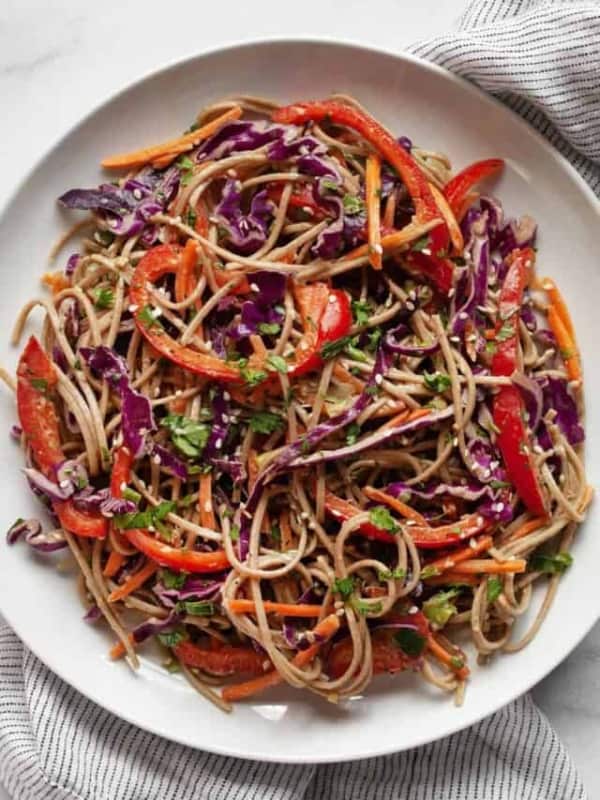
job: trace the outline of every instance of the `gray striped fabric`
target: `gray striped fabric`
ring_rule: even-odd
[[[468,730],[428,746],[392,756],[353,763],[315,767],[263,764],[219,757],[173,744],[126,724],[68,687],[24,648],[11,630],[0,628],[0,779],[16,800],[308,800],[585,800],[587,795],[565,749],[543,715],[526,696]],[[553,2],[537,0],[475,0],[462,15],[458,32],[413,46],[412,51],[451,70],[495,94],[539,129],[575,166],[596,192],[600,192],[600,107],[600,72],[597,67],[600,46],[600,5],[595,2]]]

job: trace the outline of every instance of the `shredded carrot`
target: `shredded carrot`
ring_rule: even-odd
[[[409,411],[405,409],[399,413],[391,418],[385,423],[381,426],[381,430],[393,427],[404,422],[408,419],[409,415]]]
[[[465,584],[474,586],[478,586],[480,581],[476,575],[465,574],[461,574],[451,571],[442,573],[442,575],[437,575],[426,578],[424,580],[427,585],[436,586],[446,586],[454,584]]]
[[[543,517],[535,517],[522,525],[511,535],[509,541],[513,541],[522,538],[538,529],[548,522],[547,518]]]
[[[47,286],[51,290],[53,294],[57,294],[72,285],[69,280],[62,271],[56,271],[54,272],[47,272],[42,275],[41,282]]]
[[[114,590],[108,597],[108,601],[112,603],[123,599],[143,585],[150,577],[156,573],[158,566],[155,562],[149,561],[143,567],[130,577],[121,585]]]
[[[191,291],[193,291],[194,275],[194,271],[196,267],[198,254],[197,244],[195,240],[190,238],[187,241],[181,255],[180,264],[176,274],[175,283],[175,298],[178,303],[184,301]]]
[[[418,224],[410,223],[400,230],[384,235],[381,239],[382,254],[386,254],[402,247],[419,238],[440,224],[442,220],[437,218],[422,224]],[[369,254],[369,244],[364,244],[357,247],[342,257],[342,261],[352,260]]]
[[[433,195],[437,205],[445,221],[450,237],[454,249],[458,255],[462,254],[464,247],[464,239],[458,222],[451,208],[443,194],[434,184],[430,183],[429,187]]]
[[[496,337],[496,330],[494,329],[487,329],[484,331],[484,335],[486,339],[487,340],[494,340]]]
[[[212,474],[209,472],[201,475],[200,479],[198,504],[200,515],[200,524],[204,527],[214,530],[216,526],[212,500]]]
[[[557,340],[560,350],[561,355],[564,361],[568,376],[572,380],[579,380],[581,377],[581,370],[578,352],[576,344],[573,338],[570,334],[561,317],[559,312],[555,306],[550,305],[547,311],[549,324]]]
[[[110,648],[109,653],[109,657],[113,660],[117,660],[121,658],[125,655],[125,648],[122,642],[118,641]],[[131,634],[127,637],[132,645],[135,646],[135,643]]]
[[[350,385],[359,392],[363,390],[366,383],[352,374],[340,364],[336,363],[333,369],[333,373],[336,378],[342,382]]]
[[[554,281],[547,277],[537,282],[537,285],[547,292],[552,305],[555,309],[563,324],[570,336],[575,342],[575,331],[571,316],[564,298]]]
[[[427,646],[434,657],[454,671],[457,676],[462,680],[466,679],[470,673],[469,669],[464,664],[461,666],[457,666],[454,659],[458,657],[447,651],[433,636],[429,636],[427,640]]]
[[[319,617],[322,609],[322,605],[310,604],[278,603],[280,602],[263,601],[264,610],[268,613],[276,613],[282,616],[299,617]],[[255,601],[243,599],[235,599],[228,602],[228,607],[230,611],[237,614],[246,613],[255,613],[256,609]]]
[[[412,520],[422,527],[430,527],[427,519],[418,512],[399,500],[384,492],[375,488],[367,486],[363,490],[365,495],[370,499],[388,506],[406,518]]]
[[[288,551],[292,546],[292,531],[290,523],[289,511],[282,511],[280,518],[281,546],[283,552]]]
[[[396,209],[396,192],[392,191],[387,200],[382,220],[383,227],[389,229],[393,229]]]
[[[213,134],[225,123],[240,118],[243,109],[236,105],[217,118],[197,129],[172,140],[125,154],[119,154],[105,158],[101,163],[106,169],[129,169],[139,167],[149,163],[162,167],[166,166],[175,158],[182,153],[188,151]]]
[[[434,568],[442,572],[453,569],[456,564],[469,560],[474,556],[486,551],[492,546],[493,540],[491,536],[486,535],[481,537],[474,542],[474,546],[469,545],[463,548],[457,550],[448,555],[430,562],[425,566],[429,569]]]
[[[252,334],[249,338],[252,347],[256,356],[262,360],[266,359],[267,355],[267,350],[261,337],[257,334]]]
[[[472,559],[456,564],[453,568],[453,572],[457,574],[492,574],[521,573],[525,571],[527,564],[525,560],[521,559],[515,559],[501,562],[494,559]]]
[[[365,172],[365,189],[368,235],[369,261],[372,267],[377,270],[382,270],[382,251],[380,225],[381,168],[381,158],[375,153],[370,153],[367,158]]]
[[[123,554],[117,551],[113,550],[110,554],[102,572],[102,576],[112,578],[117,573],[123,564],[125,557]]]
[[[248,475],[249,490],[251,491],[258,476],[259,470],[259,466],[257,458],[257,454],[255,450],[250,449],[248,453],[247,463]]]
[[[224,688],[222,692],[223,699],[230,702],[242,700],[257,694],[281,682],[283,678],[275,669],[264,675],[251,680]],[[297,667],[303,667],[310,663],[316,656],[322,644],[329,640],[339,629],[340,621],[336,613],[327,617],[317,624],[312,632],[320,641],[305,650],[299,651],[293,659],[292,664]]]

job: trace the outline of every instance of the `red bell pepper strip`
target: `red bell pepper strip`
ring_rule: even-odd
[[[352,325],[352,315],[350,301],[346,292],[342,290],[332,290],[325,283],[318,282],[310,284],[294,286],[294,294],[305,332],[297,347],[297,358],[295,364],[289,366],[288,375],[296,377],[320,368],[323,362],[320,352],[324,345],[347,335]]]
[[[141,529],[130,529],[122,532],[132,545],[149,558],[162,566],[170,568],[176,571],[181,571],[193,573],[206,573],[219,572],[231,566],[224,551],[220,550],[209,552],[203,552],[191,550],[185,550],[173,547],[155,538],[149,533]]]
[[[402,266],[406,268],[410,273],[424,276],[430,280],[446,296],[452,287],[453,282],[454,266],[452,262],[448,259],[426,254],[420,251],[409,251],[401,255],[401,260]]]
[[[493,419],[498,430],[497,441],[509,477],[522,501],[535,516],[545,516],[547,512],[544,496],[536,472],[529,433],[523,420],[524,405],[520,390],[514,385],[502,386],[494,396],[493,407]],[[501,339],[496,341],[497,350],[492,361],[492,375],[497,376],[511,376],[517,367],[518,349],[518,326],[524,291],[535,255],[531,248],[513,251],[512,258],[500,295],[499,307],[502,335]]]
[[[265,664],[270,667],[270,662],[266,656],[259,653],[251,647],[247,646],[223,645],[215,649],[201,647],[188,640],[183,640],[174,649],[177,658],[190,667],[201,669],[214,675],[225,676],[237,674],[243,674],[262,675],[265,671]]]
[[[129,294],[130,302],[135,309],[134,314],[135,323],[142,336],[164,357],[181,367],[203,377],[222,382],[242,382],[239,369],[215,357],[202,353],[187,346],[181,345],[166,332],[160,322],[151,316],[151,299],[148,285],[167,274],[177,273],[180,265],[181,248],[175,245],[165,244],[154,247],[145,254],[137,265],[132,280]]]
[[[315,220],[321,220],[327,216],[326,211],[315,201],[312,190],[310,186],[304,185],[295,188],[290,196],[288,203],[288,207],[299,209],[307,213]],[[269,199],[276,203],[280,202],[284,186],[271,184],[268,189],[268,195]]]
[[[436,549],[457,544],[479,533],[487,527],[489,523],[480,515],[476,513],[466,516],[455,522],[435,527],[427,527],[416,525],[407,525],[404,530],[409,533],[416,546],[423,549]],[[342,524],[363,511],[345,500],[327,492],[325,496],[325,510],[331,517]],[[370,521],[361,524],[357,531],[367,538],[390,543],[396,541],[396,536],[388,531],[379,528]]]
[[[382,626],[373,630],[371,634],[373,661],[373,674],[387,673],[392,674],[416,665],[421,655],[425,652],[429,636],[429,627],[426,619],[420,611],[414,614],[396,615],[385,619]],[[347,636],[332,646],[327,662],[326,672],[333,679],[339,678],[348,668],[351,662],[353,651],[353,644],[351,638]],[[396,638],[403,629],[408,630],[422,639],[422,652],[411,656],[404,652]],[[384,627],[386,622],[390,622],[390,627]]]
[[[475,184],[501,170],[504,166],[504,160],[500,159],[489,159],[476,162],[468,166],[448,181],[443,190],[443,192],[451,208],[457,218],[460,218],[463,203],[465,198],[469,191]]]
[[[293,104],[276,110],[272,114],[273,121],[281,123],[299,124],[309,121],[317,122],[327,119],[334,123],[348,127],[356,131],[395,169],[405,185],[413,201],[418,222],[425,223],[433,219],[440,218],[441,214],[429,186],[427,178],[413,158],[382,125],[365,112],[352,106],[334,100],[325,100]],[[448,231],[446,225],[439,225],[431,233],[433,253],[447,252],[449,241]]]
[[[36,338],[31,336],[21,356],[17,371],[17,404],[20,422],[35,461],[40,470],[51,480],[56,480],[55,469],[65,458],[60,440],[58,416],[50,396],[57,383],[57,376],[51,361]],[[77,535],[95,538],[105,538],[107,531],[107,520],[98,513],[86,512],[77,509],[70,500],[60,502],[53,502],[53,507],[62,526],[67,530]]]

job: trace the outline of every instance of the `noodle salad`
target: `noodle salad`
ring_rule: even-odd
[[[582,462],[582,374],[571,316],[554,281],[536,276],[535,223],[530,217],[507,219],[498,200],[479,192],[479,183],[503,171],[502,159],[486,159],[455,173],[447,157],[392,135],[352,98],[341,96],[283,107],[252,96],[223,101],[203,110],[185,134],[161,144],[105,159],[101,165],[118,177],[93,189],[72,189],[58,199],[62,207],[90,212],[61,238],[54,256],[76,237],[80,245],[62,270],[42,276],[51,293],[24,306],[13,337],[19,342],[32,309],[43,308],[43,328],[24,345],[15,378],[1,373],[16,395],[19,423],[13,430],[26,455],[25,477],[53,522],[18,519],[8,532],[9,545],[21,538],[41,553],[69,550],[79,570],[78,584],[87,623],[107,625],[115,639],[110,655],[137,668],[139,653],[152,640],[160,646],[167,669],[180,671],[201,694],[225,710],[282,682],[336,701],[363,693],[375,675],[410,670],[460,700],[470,671],[462,643],[468,633],[480,662],[521,649],[537,633],[571,558],[569,546],[592,498]],[[528,609],[537,584],[544,594],[528,632],[516,636],[515,623]]]

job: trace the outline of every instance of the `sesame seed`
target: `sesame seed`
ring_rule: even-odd
[[[377,385],[381,385],[383,382],[383,375],[379,374],[378,373],[375,377],[375,382]]]
[[[460,318],[458,319],[464,320],[468,319],[468,315],[467,313],[463,311],[464,312],[460,312],[458,316]]]
[[[131,304],[128,308],[128,311],[133,314],[134,313],[138,310],[139,306],[135,304]]]
[[[455,288],[451,288],[448,292],[448,297],[451,298],[454,296],[455,292]]]
[[[417,613],[419,609],[418,608],[417,606],[413,606],[409,608],[408,613],[411,615],[413,615]]]
[[[409,301],[408,300],[405,304],[407,310],[412,311],[416,310],[415,309],[415,305],[413,302]]]
[[[381,244],[377,243],[373,246],[373,249],[376,253],[381,255],[383,253],[383,249]]]
[[[231,397],[230,393],[226,391],[224,392],[223,393],[223,398],[226,402],[230,401]]]
[[[460,343],[460,337],[456,335],[452,335],[454,336],[450,336],[449,339],[450,341],[456,343]]]
[[[217,449],[221,449],[223,444],[223,440],[221,439],[217,439],[215,443],[215,448]]]
[[[151,459],[154,464],[159,465],[161,464],[161,459],[159,455],[158,454],[154,454]]]
[[[332,294],[331,293],[328,297],[328,301],[330,304],[334,304],[336,301],[336,296]]]
[[[302,511],[299,516],[300,516],[300,519],[304,520],[308,520],[310,517],[309,513],[305,511]]]
[[[127,488],[127,484],[124,480],[122,483],[121,481],[120,488],[121,492],[122,492]]]
[[[423,248],[422,251],[423,254],[430,256],[431,254],[431,250],[428,248]]]
[[[255,292],[258,292],[259,290],[259,286],[255,283],[251,283],[250,285],[250,289]]]
[[[204,511],[206,512],[210,512],[212,509],[212,504],[210,500],[207,500],[204,504]]]

